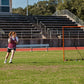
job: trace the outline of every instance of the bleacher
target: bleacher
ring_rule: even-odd
[[[19,44],[17,45],[25,45],[25,44],[29,45],[32,44],[30,45],[35,44],[49,44],[49,47],[61,47],[62,45],[62,26],[77,26],[77,24],[76,23],[71,21],[70,19],[65,16],[30,16],[14,15],[0,15],[0,47],[7,47],[7,44],[8,34],[10,31],[14,31],[16,32],[18,37],[19,37]],[[78,27],[76,28],[67,28],[64,30],[65,38],[69,39],[70,38],[82,38],[78,41],[80,42],[76,42],[80,45],[78,46],[82,46],[84,45],[82,37],[83,39],[84,37],[84,33],[83,28]],[[68,42],[70,42],[68,39],[66,42],[69,43],[68,45],[67,43],[66,46],[72,46],[73,42],[73,40],[71,40],[71,41],[71,43]]]
[[[43,31],[43,32],[47,33],[47,39],[49,36],[51,32],[51,37],[53,38],[57,38],[55,37],[60,35],[62,38],[62,26],[77,26],[77,24],[76,23],[71,21],[72,20],[68,20],[70,19],[65,16],[36,16],[35,18],[37,22],[37,24],[39,24],[41,28]],[[82,29],[79,27],[75,28],[66,28],[64,32],[65,34],[65,38],[72,38],[70,37],[75,38],[79,38],[77,37],[82,38],[84,37],[84,33],[83,29]]]
[[[1,29],[6,33],[1,35],[0,34],[0,38],[8,38],[8,33],[11,31],[15,31],[17,34],[19,38],[26,38],[24,39],[28,38],[26,39],[31,38],[41,38],[40,31],[41,30],[39,30],[34,26],[32,22],[30,22],[30,20],[28,16],[14,15],[4,15],[6,16],[0,15],[0,29]]]
[[[31,21],[29,16],[15,15],[4,15],[6,16],[0,15],[0,29],[1,29],[6,33],[1,35],[0,33],[0,38],[8,38],[8,33],[11,31],[15,31],[17,34],[19,38],[28,38],[26,39],[30,38],[28,39],[33,38],[42,38],[42,34],[43,35],[47,38],[56,38],[56,36],[61,36],[62,39],[62,26],[77,26],[77,24],[76,23],[71,21],[70,19],[65,16],[31,16],[34,18],[33,21],[31,22],[29,21]],[[84,33],[83,29],[82,29],[78,27],[79,28],[69,28],[71,29],[67,28],[65,30],[65,38],[73,37],[74,38],[80,37],[80,38],[84,37]],[[34,21],[35,18],[36,23],[37,21],[37,25],[36,27],[35,23],[33,23]],[[40,27],[38,28],[37,28],[38,25]]]

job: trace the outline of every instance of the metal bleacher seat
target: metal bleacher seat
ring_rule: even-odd
[[[11,16],[13,15],[7,15],[3,16],[0,16],[0,27],[5,33],[5,35],[0,36],[3,38],[7,38],[8,37],[8,33],[11,31],[15,31],[17,34],[19,38],[32,38],[30,37],[34,38],[38,38],[41,37],[40,32],[41,31],[37,29],[33,24],[34,23],[31,23],[28,16],[15,15]]]
[[[45,32],[50,34],[51,31],[52,35],[52,39],[54,35],[56,37],[57,34],[61,34],[62,36],[62,27],[65,26],[76,26],[78,25],[74,22],[71,21],[73,20],[71,20],[65,16],[36,16],[36,19],[38,23]],[[79,26],[78,28],[69,28],[65,29],[66,35],[65,36],[69,35],[69,32],[74,32],[74,38],[76,35],[77,37],[79,32],[79,35],[80,38],[84,36],[84,33],[83,28],[82,30]],[[73,33],[72,36],[73,38]],[[82,31],[82,35],[81,33]],[[67,36],[67,38],[68,38],[68,37]]]

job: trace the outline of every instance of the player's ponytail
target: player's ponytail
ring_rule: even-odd
[[[12,36],[12,32],[13,31],[9,32],[8,36],[10,36],[8,37]]]
[[[17,32],[12,32],[12,35],[15,35],[16,33]]]

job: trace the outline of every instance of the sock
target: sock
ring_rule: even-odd
[[[12,58],[10,58],[10,62],[12,62]]]
[[[5,59],[4,63],[7,63],[7,59]]]

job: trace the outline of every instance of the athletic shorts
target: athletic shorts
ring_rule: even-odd
[[[10,49],[11,48],[7,48],[7,52],[11,52],[11,50],[12,50],[16,51],[16,48]]]

